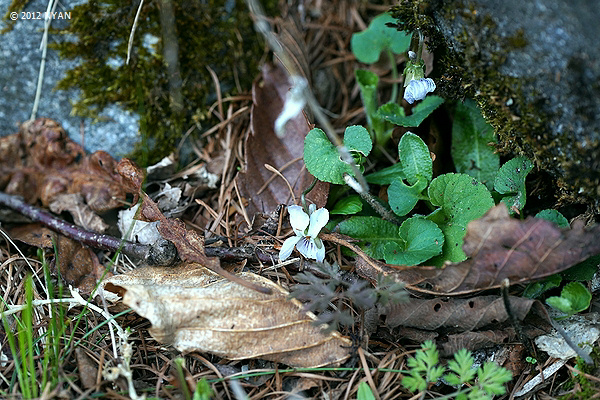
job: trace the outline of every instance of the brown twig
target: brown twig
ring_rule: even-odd
[[[155,266],[168,266],[177,260],[177,252],[172,243],[166,240],[162,240],[152,245],[144,245],[121,239],[112,236],[89,231],[65,221],[47,211],[27,203],[21,197],[0,192],[0,204],[20,213],[37,222],[65,236],[94,248],[115,252],[120,251],[129,257],[140,260],[144,260],[147,264]],[[224,261],[236,261],[247,259],[269,263],[275,261],[271,256],[261,252],[256,252],[254,246],[244,246],[240,247],[205,247],[204,250],[207,257],[217,257]]]

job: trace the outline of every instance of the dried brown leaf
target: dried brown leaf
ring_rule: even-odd
[[[425,299],[412,299],[408,302],[399,303],[386,308],[386,324],[392,327],[400,326],[411,327],[429,330],[434,330],[444,327],[456,329],[463,331],[472,331],[493,323],[502,323],[508,319],[502,297],[496,296],[480,296],[467,299],[447,298]],[[530,311],[536,301],[531,299],[510,296],[511,309],[516,318],[522,321]]]
[[[436,295],[462,295],[488,289],[499,288],[504,279],[509,279],[510,284],[531,282],[561,272],[590,257],[600,253],[600,241],[596,240],[600,232],[600,224],[586,230],[582,221],[575,221],[570,229],[562,229],[547,220],[530,217],[523,221],[511,218],[505,205],[501,203],[487,212],[483,217],[469,223],[463,249],[469,258],[461,263],[447,263],[441,268],[418,266],[400,270],[396,267],[373,260],[357,259],[357,272],[362,276],[372,280],[380,273],[393,276],[411,290]]]
[[[432,292],[455,295],[469,293],[477,290],[497,288],[506,277],[512,283],[524,283],[543,278],[562,271],[592,256],[600,253],[600,241],[596,240],[600,232],[600,224],[586,230],[582,221],[576,221],[570,229],[561,229],[547,220],[530,217],[523,221],[509,217],[505,204],[500,204],[486,213],[482,218],[469,223],[463,249],[469,258],[464,262],[447,265],[434,276],[422,282],[431,288]]]
[[[313,324],[314,316],[303,311],[302,306],[297,300],[288,300],[288,294],[284,289],[267,279],[251,273],[243,273],[239,276],[246,281],[268,288],[273,294],[267,295],[224,279],[198,264],[189,264],[174,268],[141,268],[124,275],[113,276],[104,283],[104,289],[123,294],[123,302],[152,323],[149,333],[159,342],[171,345],[182,352],[202,351],[209,352],[228,359],[261,358],[298,367],[314,367],[340,363],[349,356],[351,342],[336,332],[325,334]]]
[[[291,195],[286,183],[267,169],[264,164],[272,166],[281,172],[289,182],[298,200],[302,192],[312,183],[313,179],[304,166],[303,159],[304,139],[310,130],[310,126],[305,116],[300,114],[286,124],[286,135],[281,139],[274,133],[274,123],[281,111],[287,94],[291,86],[286,73],[281,67],[265,65],[262,72],[262,80],[256,82],[253,87],[253,106],[251,116],[251,129],[246,138],[245,147],[245,169],[235,177],[242,193],[249,201],[247,208],[250,215],[260,212],[267,213],[273,210],[280,204],[291,204]],[[324,206],[328,195],[329,185],[319,181],[307,197],[319,207]]]
[[[55,244],[57,252],[54,262],[50,264],[52,273],[56,275],[60,272],[60,275],[65,283],[74,287],[78,288],[84,293],[90,293],[95,287],[97,282],[105,273],[105,269],[100,263],[95,253],[89,248],[76,241],[68,238],[38,224],[29,224],[16,227],[10,230],[10,234],[13,239],[20,241],[39,248],[53,249]],[[107,272],[107,276],[112,275]]]
[[[135,185],[130,182],[138,183],[140,173],[130,160],[125,159],[118,163],[107,153],[102,151],[86,156],[82,147],[71,140],[57,122],[44,118],[39,119],[22,124],[18,133],[0,139],[0,189],[10,194],[23,196],[28,203],[33,204],[39,200],[46,206],[55,200],[57,195],[71,193],[79,193],[84,197],[88,206],[95,212],[102,212],[123,206],[127,193],[136,194]]]
[[[474,332],[464,332],[457,334],[452,334],[447,336],[447,340],[440,344],[440,353],[444,356],[450,356],[461,349],[466,349],[470,351],[474,351],[491,346],[504,344],[509,341],[513,341],[516,337],[513,328],[505,328],[507,329],[482,331]]]
[[[81,347],[75,347],[75,353],[78,371],[82,386],[86,389],[89,389],[95,387],[98,373],[98,369],[97,365],[91,357],[87,355],[86,350]]]

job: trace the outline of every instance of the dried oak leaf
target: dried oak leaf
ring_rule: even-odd
[[[287,183],[264,166],[267,164],[279,170],[291,185],[297,200],[301,194],[312,182],[313,178],[303,165],[304,140],[310,129],[310,125],[303,114],[298,115],[286,124],[286,136],[279,138],[274,131],[274,123],[281,111],[287,94],[291,86],[285,71],[280,66],[264,65],[262,72],[262,79],[253,85],[253,105],[251,113],[251,128],[245,140],[245,151],[244,170],[235,177],[242,193],[249,201],[247,208],[250,215],[260,212],[267,213],[273,210],[280,204],[291,204],[291,196]],[[307,197],[319,207],[323,207],[326,202],[330,184],[319,181]]]
[[[392,327],[400,326],[411,327],[429,330],[435,330],[443,327],[457,329],[461,331],[472,331],[494,323],[501,323],[509,319],[501,296],[479,296],[468,299],[447,298],[425,299],[412,298],[410,301],[388,306],[385,311],[386,316],[385,323]],[[537,301],[519,297],[509,296],[511,308],[516,318],[523,320]]]
[[[600,241],[596,240],[600,233],[600,224],[586,229],[582,221],[575,221],[570,229],[562,229],[547,220],[530,217],[523,221],[511,218],[505,205],[501,203],[487,212],[482,218],[472,221],[468,224],[463,249],[469,258],[461,263],[447,263],[441,268],[422,266],[408,268],[389,265],[373,260],[357,259],[357,272],[368,279],[373,280],[380,273],[393,276],[399,281],[405,283],[407,288],[414,291],[436,295],[462,295],[493,288],[499,288],[504,279],[509,279],[510,284],[531,282],[561,272],[590,257],[600,253]]]
[[[288,297],[288,292],[269,280],[253,273],[240,273],[241,278],[254,284],[269,288],[272,294],[267,295],[222,278],[209,270],[197,264],[188,264],[173,268],[146,267],[134,270],[124,275],[113,276],[103,283],[103,289],[123,296],[123,302],[152,323],[149,333],[159,342],[168,344],[183,352],[201,351],[232,359],[260,358],[297,367],[315,367],[340,363],[349,357],[351,342],[336,332],[325,334],[313,323],[315,318],[312,314],[304,312],[301,303]]]
[[[110,276],[111,272],[105,272],[105,268],[100,263],[96,255],[92,249],[80,243],[55,232],[38,224],[29,224],[16,227],[10,230],[10,235],[14,239],[33,246],[46,249],[53,249],[55,243],[57,251],[54,262],[50,264],[51,268],[51,273],[57,275],[59,270],[63,281],[67,284],[80,289],[82,293],[91,293],[95,287],[97,282],[103,275]]]

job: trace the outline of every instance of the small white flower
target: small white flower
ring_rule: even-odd
[[[428,93],[433,92],[436,88],[434,81],[430,78],[423,78],[411,80],[405,90],[404,94],[404,98],[409,104],[413,104],[415,101],[424,99]]]
[[[322,241],[317,237],[321,230],[327,223],[329,219],[329,214],[328,210],[324,208],[316,209],[316,205],[312,204],[309,207],[309,214],[306,214],[300,206],[289,206],[287,209],[290,216],[290,222],[296,235],[285,240],[280,250],[279,257],[280,261],[283,261],[289,257],[295,247],[303,255],[307,258],[315,259],[319,262],[323,261],[325,257],[325,249]]]

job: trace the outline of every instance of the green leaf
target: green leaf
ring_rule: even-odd
[[[388,12],[375,17],[370,24],[368,29],[362,32],[353,34],[351,40],[351,47],[354,54],[359,61],[364,63],[371,64],[377,62],[382,51],[388,49],[397,54],[407,51],[410,45],[411,35],[398,30],[395,28],[386,26],[387,23],[398,23]]]
[[[426,187],[428,183],[423,180],[419,180],[413,186],[408,186],[402,181],[395,181],[388,187],[388,199],[390,207],[398,216],[403,216],[409,213],[414,207],[418,201],[423,198],[421,193]]]
[[[432,180],[432,161],[429,150],[427,146],[420,137],[407,131],[402,137],[398,145],[399,159],[403,167],[403,171],[407,181],[412,185],[423,179],[428,183]]]
[[[540,297],[543,293],[560,285],[562,281],[562,278],[560,274],[555,274],[548,277],[541,281],[528,284],[523,292],[522,296],[527,298],[534,299]]]
[[[432,177],[432,161],[429,150],[420,137],[412,133],[408,132],[402,136],[398,146],[399,156],[403,174],[408,182],[411,186],[406,185],[402,180],[393,181],[388,190],[388,197],[391,209],[399,216],[403,216],[409,213],[414,207],[418,200],[422,198],[421,192],[426,188]]]
[[[492,362],[486,362],[483,366],[479,368],[477,372],[478,378],[478,385],[492,398],[493,395],[503,395],[506,391],[505,384],[513,379],[510,371]]]
[[[304,143],[304,161],[307,169],[313,176],[322,181],[338,184],[345,184],[343,177],[345,172],[353,176],[351,167],[340,159],[338,151],[335,147],[328,139],[322,130],[315,128],[310,131],[306,137]],[[365,156],[369,154],[372,148],[372,143],[368,132],[363,126],[351,126],[346,128],[344,139],[344,143],[348,150],[360,153]]]
[[[471,221],[480,217],[491,208],[494,204],[491,194],[484,185],[468,175],[450,173],[439,176],[432,181],[428,189],[428,193],[431,203],[440,208],[430,214],[427,218],[437,223],[444,234],[445,238],[442,255],[432,261],[436,265],[440,265],[446,260],[454,262],[462,261],[467,257],[462,249],[463,239],[466,233],[467,224]]]
[[[571,282],[565,286],[561,292],[561,297],[556,296],[550,297],[546,299],[546,303],[552,307],[557,309],[560,311],[569,315],[583,311],[589,307],[592,297],[591,293],[589,291],[584,285],[579,282]]]
[[[378,115],[385,120],[397,125],[407,127],[417,127],[437,108],[445,101],[440,96],[431,95],[424,99],[412,109],[412,113],[410,116],[406,116],[403,108],[395,103],[388,103],[381,106],[377,111]]]
[[[367,255],[377,259],[384,259],[385,255],[385,245],[390,242],[395,242],[400,246],[405,247],[404,241],[399,235],[399,227],[396,225],[377,217],[359,216],[355,216],[341,222],[338,226],[340,233],[347,235],[359,240],[359,243]]]
[[[535,215],[535,218],[540,218],[545,219],[553,223],[562,228],[567,228],[571,226],[568,221],[561,213],[556,210],[550,209],[546,209],[539,212]]]
[[[194,392],[192,400],[209,400],[213,398],[214,394],[212,390],[210,385],[205,378],[201,378],[197,383],[195,392]]]
[[[390,242],[384,245],[385,255],[385,259],[387,263],[398,265],[406,265],[410,266],[419,264],[441,253],[444,240],[443,233],[436,224],[419,216],[415,216],[404,221],[399,230],[399,235],[405,242],[404,246],[396,242]]]
[[[366,382],[361,382],[359,385],[357,393],[357,400],[375,400],[375,396],[374,396],[372,391],[369,386]]]
[[[501,167],[496,176],[494,184],[494,188],[498,193],[506,195],[502,200],[508,207],[511,214],[515,213],[514,209],[522,210],[526,202],[526,192],[525,183],[526,177],[533,168],[532,162],[525,157],[517,157],[507,162]]]
[[[565,280],[578,281],[587,281],[593,278],[593,277],[598,270],[598,266],[600,265],[600,255],[596,255],[589,258],[562,272],[561,274]]]
[[[338,201],[330,212],[330,214],[338,214],[347,215],[354,214],[362,210],[362,202],[359,195],[352,195],[341,199]]]
[[[343,142],[347,148],[351,151],[356,151],[361,153],[365,156],[368,156],[372,149],[372,141],[368,132],[363,126],[357,125],[352,126],[348,126],[345,131]]]
[[[450,360],[448,363],[448,368],[451,373],[445,375],[444,379],[451,385],[461,385],[468,382],[471,382],[474,378],[476,374],[476,370],[473,366],[474,360],[470,352],[463,348],[454,354],[454,360]]]
[[[427,383],[434,383],[442,376],[445,370],[444,366],[438,366],[439,354],[433,341],[429,340],[422,344],[421,349],[416,352],[414,358],[409,358],[407,362],[409,369],[408,375],[405,375],[400,383],[412,392],[419,391],[424,391],[427,387]]]
[[[464,103],[458,103],[455,111],[452,132],[452,142],[451,153],[457,172],[462,173],[466,173],[486,185],[489,190],[493,190],[494,180],[499,167],[499,156],[495,153],[494,148],[490,143],[496,143],[496,140],[493,127],[487,123],[481,114],[474,101],[469,99]]]
[[[406,179],[403,171],[404,167],[400,162],[395,164],[368,175],[365,178],[369,183],[381,185],[388,185],[395,181]]]

